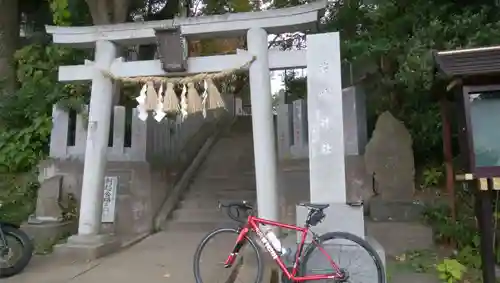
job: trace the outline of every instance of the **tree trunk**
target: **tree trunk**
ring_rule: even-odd
[[[91,14],[94,25],[103,25],[123,23],[126,22],[131,2],[131,0],[85,0],[88,6]],[[119,103],[121,96],[121,82],[114,82],[114,103],[115,105]],[[119,48],[118,53],[119,56],[124,56],[125,48]]]
[[[166,4],[160,11],[155,14],[150,14],[150,11],[145,15],[146,21],[157,20],[173,19],[179,11],[180,5],[180,0],[169,0]],[[139,46],[138,55],[138,60],[153,60],[157,47],[155,43],[150,45],[143,45]],[[153,5],[150,2],[149,6]]]
[[[0,89],[5,93],[10,93],[14,91],[16,83],[15,68],[13,57],[18,45],[20,34],[19,12],[17,0],[0,0],[0,79],[2,82]]]
[[[88,4],[90,13],[92,17],[93,23],[95,25],[102,25],[109,24],[111,23],[110,16],[109,6],[108,0],[86,0],[87,4]]]
[[[104,25],[109,24],[124,23],[127,19],[129,8],[132,0],[86,0],[88,6],[93,20],[93,25]]]

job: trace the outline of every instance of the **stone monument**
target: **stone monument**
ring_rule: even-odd
[[[386,111],[379,116],[372,137],[366,147],[365,158],[366,168],[369,174],[372,174],[374,178],[376,189],[378,195],[370,201],[370,216],[375,220],[381,221],[386,220],[393,221],[397,220],[401,221],[414,220],[419,218],[422,211],[422,206],[413,202],[415,186],[415,173],[413,152],[411,135],[402,122],[396,119],[391,113]]]
[[[335,231],[349,232],[367,240],[376,249],[385,265],[385,254],[383,249],[375,240],[365,236],[365,228],[363,206],[348,206],[347,189],[349,181],[365,182],[366,174],[362,171],[354,176],[346,175],[346,147],[343,110],[344,106],[341,82],[340,41],[338,33],[310,35],[307,38],[307,45],[308,76],[307,80],[308,92],[307,100],[308,112],[309,136],[310,202],[315,203],[327,203],[331,205],[325,211],[327,216],[322,223],[311,229],[319,234]],[[309,210],[301,206],[297,206],[297,224],[303,224]],[[349,248],[346,256],[354,257],[358,254],[358,250]],[[339,245],[346,245],[341,243],[326,247],[334,253],[338,251]],[[373,282],[374,279],[368,276],[362,283]],[[352,180],[346,181],[348,177],[357,177]],[[329,49],[328,53],[322,52]],[[355,141],[356,146],[359,139]]]
[[[40,185],[37,196],[37,203],[35,212],[22,227],[25,230],[33,237],[36,243],[43,245],[54,243],[63,236],[75,233],[77,226],[76,219],[69,219],[65,209],[69,208],[67,203],[68,196],[72,196],[76,193],[78,184],[76,179],[68,175],[60,174],[52,161],[48,160],[41,163],[39,167],[40,169],[39,179]]]

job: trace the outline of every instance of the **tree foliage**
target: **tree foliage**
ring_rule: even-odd
[[[351,62],[368,96],[369,121],[372,127],[378,115],[387,109],[404,122],[409,129],[414,140],[415,158],[420,162],[441,158],[442,147],[441,136],[441,120],[438,106],[429,93],[441,81],[433,79],[434,70],[431,51],[493,45],[500,43],[500,10],[497,6],[479,2],[460,3],[456,1],[440,0],[436,1],[426,0],[407,1],[391,0],[378,1],[374,4],[367,5],[359,1],[344,0],[335,2],[330,8],[325,19],[324,31],[340,31],[343,60]]]
[[[355,0],[339,0],[331,3],[322,22],[321,31],[341,31],[342,60],[353,64],[360,84],[368,95],[369,126],[373,127],[378,113],[388,110],[403,121],[412,133],[416,159],[422,163],[441,158],[441,123],[438,105],[431,99],[430,90],[437,84],[433,77],[433,65],[430,51],[497,44],[500,40],[500,8],[485,0],[475,2],[440,0],[387,0],[373,1],[369,4]],[[57,103],[78,111],[88,97],[88,85],[68,85],[57,82],[57,66],[80,63],[86,53],[50,44],[44,41],[37,41],[19,49],[13,58],[16,64],[17,91],[4,99],[0,105],[0,125],[3,131],[0,135],[0,173],[29,172],[47,153],[52,104]],[[293,6],[311,2],[306,0],[267,0],[263,1],[229,0],[19,0],[19,8],[34,30],[43,31],[44,24],[53,24],[62,26],[118,23],[135,20],[159,20],[171,18],[190,9],[192,16],[252,11]],[[301,33],[278,37],[275,42],[283,49],[297,48],[304,38]],[[220,41],[204,40],[201,45],[203,55],[225,52]],[[297,79],[291,75],[286,77],[287,85],[305,94],[304,79]],[[242,90],[248,83],[247,77],[240,75],[225,83],[234,86],[234,91]],[[155,48],[141,46],[140,55],[149,60]],[[245,39],[231,41],[236,48],[245,48]]]
[[[35,206],[37,184],[36,179],[36,165],[48,155],[48,146],[52,124],[52,118],[51,114],[53,105],[58,103],[79,111],[86,97],[87,85],[68,85],[58,82],[58,66],[74,64],[83,59],[83,52],[69,49],[51,44],[45,41],[36,41],[17,50],[13,58],[15,62],[16,76],[18,87],[14,93],[4,96],[0,105],[0,126],[2,130],[0,134],[0,173],[2,177],[0,184],[0,201],[4,204],[0,211],[0,217],[5,220],[19,222],[25,219]],[[54,16],[53,21],[60,25],[70,25],[72,19],[68,9],[67,1],[53,0],[49,4]]]

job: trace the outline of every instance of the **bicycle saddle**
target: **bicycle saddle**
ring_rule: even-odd
[[[299,206],[303,206],[310,209],[321,210],[325,209],[329,207],[329,204],[315,204],[303,202],[298,204]]]

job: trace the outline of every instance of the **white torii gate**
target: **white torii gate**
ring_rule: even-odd
[[[117,45],[156,44],[155,29],[178,27],[187,39],[209,37],[247,36],[248,51],[240,50],[234,55],[195,57],[189,57],[187,74],[222,71],[243,65],[255,56],[256,60],[249,66],[257,196],[260,217],[277,220],[278,216],[277,166],[270,80],[269,70],[307,67],[308,60],[314,64],[313,68],[323,70],[320,61],[325,53],[317,52],[323,48],[332,52],[331,69],[334,78],[311,78],[308,88],[314,80],[314,91],[325,92],[317,88],[326,88],[331,98],[329,103],[341,106],[331,110],[334,118],[342,119],[342,102],[340,80],[340,66],[338,34],[330,34],[321,38],[313,35],[314,51],[268,51],[268,33],[280,33],[314,29],[326,5],[327,0],[321,0],[305,5],[281,9],[264,11],[189,18],[178,18],[171,20],[84,27],[62,27],[46,26],[47,33],[52,34],[54,43],[63,44],[77,48],[95,48],[95,61],[86,61],[84,65],[63,66],[59,67],[59,81],[81,81],[92,80],[89,120],[79,222],[78,235],[71,237],[67,242],[82,245],[93,245],[104,244],[100,231],[102,208],[102,200],[110,120],[112,105],[113,81],[98,70],[107,70],[116,77],[159,76],[166,75],[159,60],[153,60],[126,62],[121,58],[117,58]],[[335,179],[336,190],[340,190],[338,198],[345,196],[344,144],[342,127],[333,127],[329,142],[334,148],[329,159],[337,161],[329,166],[332,171],[330,180]],[[311,187],[311,201],[318,201],[326,188],[322,189],[316,185]]]

